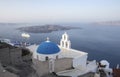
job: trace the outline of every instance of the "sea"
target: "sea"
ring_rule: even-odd
[[[49,37],[51,41],[56,43],[59,44],[60,42],[61,37],[64,32],[67,32],[71,41],[72,48],[75,49],[89,53],[88,54],[88,60],[94,60],[98,61],[98,62],[102,60],[106,60],[110,63],[110,67],[115,68],[117,64],[120,64],[120,26],[112,25],[104,25],[90,24],[72,23],[58,24],[56,25],[69,26],[73,26],[80,27],[80,29],[75,29],[60,31],[54,31],[50,33],[28,33],[30,34],[30,38],[26,39],[20,36],[24,32],[22,32],[16,29],[20,27],[33,26],[37,24],[13,24],[7,23],[1,24],[0,22],[0,38],[3,38],[10,39],[14,41],[24,41],[28,42],[32,44],[39,44],[44,41],[45,41],[47,37]],[[41,25],[40,23],[39,25]]]

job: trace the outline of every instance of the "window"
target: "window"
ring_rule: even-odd
[[[62,46],[64,46],[64,42],[62,40]]]
[[[49,59],[47,55],[45,59],[46,59],[46,61]]]
[[[58,55],[57,54],[56,59],[58,59]]]
[[[68,47],[68,43],[66,41],[66,47]]]
[[[39,56],[37,54],[37,59],[39,59]]]

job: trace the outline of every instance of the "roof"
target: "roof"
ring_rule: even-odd
[[[88,54],[88,53],[81,51],[70,48],[71,49],[64,48],[60,46],[59,46],[61,50],[60,55],[59,53],[59,58],[63,58],[64,57],[69,58],[73,58],[82,57]]]
[[[59,52],[60,50],[57,44],[50,41],[46,41],[44,42],[43,42],[39,45],[37,49],[37,53],[42,54],[54,54]]]

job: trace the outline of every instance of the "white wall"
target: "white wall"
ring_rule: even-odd
[[[73,67],[75,68],[79,67],[84,68],[86,68],[87,56],[88,55],[82,55],[84,56],[74,58],[73,61]]]
[[[60,54],[56,53],[58,54],[47,55],[36,53],[34,53],[34,58],[41,61],[46,61],[46,57],[49,57],[47,58],[51,59],[49,58],[56,59],[56,56]]]

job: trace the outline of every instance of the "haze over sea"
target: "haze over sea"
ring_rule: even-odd
[[[117,64],[120,64],[120,32],[120,26],[108,25],[104,25],[86,24],[73,23],[69,24],[61,24],[59,25],[69,26],[67,25],[81,27],[81,29],[76,29],[66,30],[70,38],[72,44],[72,48],[86,52],[88,52],[88,60],[95,60],[99,61],[104,59],[109,61],[111,67],[116,67]],[[21,37],[21,33],[24,33],[17,30],[15,29],[17,28],[25,26],[32,26],[36,24],[0,24],[0,37],[3,38],[7,38],[16,41],[25,41],[29,42],[33,44],[33,43],[37,44],[41,43],[41,42],[46,40],[46,37],[49,37],[51,41],[55,42],[55,43],[59,44],[59,42],[61,38],[61,35],[66,31],[54,31],[50,33],[30,33],[30,38],[26,40]]]

